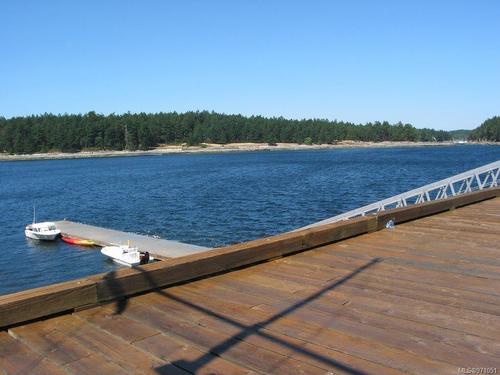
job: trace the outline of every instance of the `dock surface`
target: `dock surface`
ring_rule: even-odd
[[[176,286],[160,289],[97,307],[11,328],[0,333],[0,369],[6,373],[95,374],[99,373],[130,374],[458,374],[463,369],[500,367],[500,197],[400,224],[395,227],[361,235],[268,262]]]
[[[115,230],[64,220],[55,222],[57,228],[61,230],[61,233],[70,237],[74,237],[94,241],[98,246],[121,245],[126,245],[130,240],[130,245],[138,248],[142,251],[148,251],[152,254],[164,258],[173,258],[203,252],[211,249],[206,247],[183,243],[176,241],[155,238],[143,235]]]

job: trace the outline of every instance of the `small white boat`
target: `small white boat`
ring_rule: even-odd
[[[106,256],[110,258],[115,262],[119,264],[131,267],[139,265],[149,263],[155,259],[151,256],[150,256],[149,252],[140,252],[137,248],[123,245],[117,246],[106,246],[101,249],[101,253]]]
[[[25,233],[26,237],[33,239],[40,240],[52,240],[56,239],[56,237],[60,235],[60,230],[56,228],[55,223],[51,222],[43,222],[39,223],[34,223],[30,224],[25,227]]]
[[[49,241],[53,240],[61,234],[60,230],[56,228],[55,223],[51,222],[46,222],[36,223],[36,210],[34,205],[33,207],[33,222],[25,227],[25,236],[32,239],[39,240],[44,240]]]

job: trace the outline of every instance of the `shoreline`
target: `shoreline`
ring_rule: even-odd
[[[84,151],[72,153],[55,152],[51,153],[19,154],[10,154],[0,153],[0,161],[58,160],[65,159],[99,158],[118,157],[149,156],[156,156],[174,154],[222,153],[231,152],[285,151],[318,150],[353,148],[379,148],[412,147],[447,146],[463,145],[458,143],[448,142],[414,142],[404,141],[398,142],[394,141],[378,142],[343,141],[335,144],[318,144],[310,145],[291,143],[278,143],[275,145],[270,145],[266,143],[240,143],[218,144],[203,144],[203,146],[171,145],[161,145],[153,149],[145,151],[121,151],[113,150],[91,151]],[[492,142],[470,142],[466,144],[477,145],[499,145],[498,143]]]

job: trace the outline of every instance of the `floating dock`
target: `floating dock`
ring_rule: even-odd
[[[198,253],[210,250],[210,248],[168,240],[115,230],[65,220],[55,222],[57,228],[60,229],[62,234],[70,237],[74,237],[92,241],[100,246],[119,245],[127,245],[130,241],[130,245],[138,248],[142,251],[148,251],[154,256],[162,258],[175,258]]]

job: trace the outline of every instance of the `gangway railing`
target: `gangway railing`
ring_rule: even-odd
[[[488,188],[499,186],[500,182],[500,159],[498,161],[479,167],[433,183],[394,196],[338,215],[309,225],[299,229],[304,229],[335,222],[364,216],[377,214],[379,212],[394,208],[402,207],[425,202],[438,200]]]

